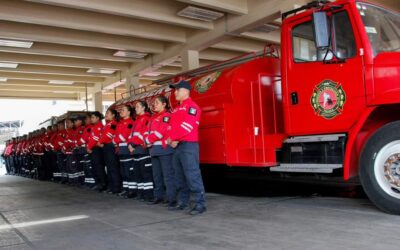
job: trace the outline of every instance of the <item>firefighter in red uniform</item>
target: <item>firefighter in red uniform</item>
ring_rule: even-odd
[[[119,110],[120,120],[117,126],[114,137],[113,142],[117,148],[119,159],[121,171],[122,182],[122,186],[123,192],[119,195],[126,198],[132,198],[136,195],[137,189],[137,184],[133,178],[133,157],[130,153],[128,147],[128,139],[132,132],[135,126],[135,123],[132,118],[133,112],[132,107],[125,105]]]
[[[87,152],[87,143],[88,145],[90,135],[92,131],[91,117],[91,113],[87,113],[85,117],[85,129],[83,132],[80,140],[81,144],[80,144],[82,149],[84,153],[83,158],[84,181],[85,185],[89,188],[91,188],[95,187],[95,180],[93,174],[91,156],[92,155]]]
[[[7,173],[8,174],[13,174],[14,171],[13,170],[12,156],[13,150],[14,145],[13,140],[8,140],[7,143],[7,147],[5,148],[4,155],[6,163]]]
[[[25,176],[29,176],[30,170],[28,163],[28,160],[30,156],[29,147],[29,142],[26,135],[25,135],[21,137],[21,140],[17,147],[17,150],[20,155],[19,158],[18,163],[20,170],[21,174]]]
[[[50,164],[51,177],[53,181],[56,181],[57,177],[55,175],[57,172],[58,167],[57,164],[57,151],[55,150],[56,144],[56,140],[58,133],[58,128],[57,124],[52,125],[52,129],[48,143],[49,148],[50,148],[49,152]]]
[[[17,172],[19,175],[23,175],[25,174],[22,170],[23,166],[22,161],[22,142],[22,137],[18,137],[17,140],[17,144],[15,153],[16,157],[16,168]]]
[[[57,160],[56,168],[53,174],[55,181],[60,182],[62,181],[62,172],[61,172],[65,167],[64,168],[65,160],[65,155],[62,151],[62,147],[64,142],[65,132],[65,124],[64,120],[62,120],[57,122],[58,129],[57,134],[55,138],[53,143],[54,147],[54,151],[56,152]]]
[[[11,170],[10,157],[10,150],[12,146],[11,140],[7,140],[6,142],[6,146],[2,154],[2,156],[5,162],[6,170],[6,175],[7,175],[11,174]]]
[[[23,141],[19,141],[16,153],[18,154],[20,159],[19,162],[19,166],[21,174],[28,177],[33,177],[35,167],[36,139],[36,131],[32,131],[34,132],[29,133],[29,137],[27,138],[26,145]]]
[[[73,178],[73,174],[70,170],[74,168],[70,165],[75,164],[75,163],[72,156],[73,146],[74,136],[73,121],[71,118],[67,118],[66,121],[66,131],[62,148],[62,150],[65,155],[65,164],[63,165],[63,169],[61,170],[63,183],[72,183]]]
[[[11,172],[11,173],[15,175],[16,174],[15,163],[15,153],[16,143],[16,139],[14,138],[12,138],[11,145],[8,152],[9,157],[9,161]]]
[[[105,164],[107,168],[107,173],[109,192],[113,194],[117,194],[121,192],[121,177],[118,159],[115,151],[115,147],[112,142],[114,138],[117,126],[117,111],[113,109],[108,109],[105,116],[106,121],[106,125],[104,127],[98,144],[102,149],[104,157]]]
[[[60,173],[60,183],[66,183],[67,178],[68,180],[68,175],[66,172],[67,158],[67,154],[65,153],[64,146],[65,142],[66,144],[67,132],[67,124],[66,120],[63,120],[62,123],[62,127],[59,131],[61,137],[59,139],[61,140],[57,143],[60,145],[60,151],[62,156],[61,159],[59,167]]]
[[[74,125],[75,129],[74,132],[73,145],[74,143],[73,150],[73,156],[75,164],[73,165],[74,167],[73,171],[74,175],[74,184],[79,185],[83,184],[84,179],[84,175],[83,168],[84,162],[83,157],[86,152],[86,151],[82,146],[83,143],[81,139],[85,128],[83,124],[84,117],[83,117],[79,115],[75,117],[74,121]]]
[[[45,128],[41,128],[41,129],[37,131],[36,140],[36,162],[35,173],[35,177],[40,180],[45,180],[46,178],[46,167],[44,161],[44,136],[46,131]]]
[[[51,160],[52,162],[51,155],[52,149],[50,145],[50,141],[52,133],[52,127],[50,126],[49,125],[46,129],[46,131],[43,137],[44,153],[44,161],[43,161],[46,168],[45,169],[45,179],[48,180],[52,178],[52,174],[51,169],[52,169],[52,165]]]
[[[25,136],[24,137],[24,141],[22,144],[22,151],[21,149],[22,157],[22,162],[21,162],[23,170],[23,174],[26,176],[30,176],[33,169],[34,162],[33,158],[34,138],[34,133],[32,132]]]
[[[134,155],[133,173],[134,179],[137,184],[137,198],[142,201],[152,201],[154,196],[153,193],[153,182],[151,158],[147,146],[145,142],[145,138],[148,134],[148,124],[150,120],[150,110],[147,103],[144,101],[139,101],[135,104],[136,118],[136,125],[133,131],[132,135],[129,139],[129,151]]]
[[[91,114],[91,121],[92,125],[91,132],[87,146],[87,150],[91,155],[92,164],[92,168],[96,185],[93,189],[101,192],[106,190],[107,186],[107,181],[106,177],[104,160],[101,148],[99,147],[98,143],[100,139],[102,130],[103,130],[103,125],[101,121],[103,119],[103,115],[100,112],[96,111]]]
[[[158,96],[154,102],[154,109],[156,113],[153,116],[149,124],[149,133],[145,140],[147,145],[150,146],[150,152],[152,163],[154,186],[154,200],[152,204],[162,203],[165,196],[168,202],[168,207],[176,207],[176,192],[174,172],[172,162],[172,157],[175,150],[169,145],[166,142],[170,128],[170,120],[171,114],[169,111],[168,99],[163,96]]]
[[[175,150],[173,158],[173,163],[175,172],[176,182],[179,198],[179,205],[174,208],[176,210],[184,210],[189,206],[190,193],[194,194],[196,203],[189,213],[192,215],[200,214],[206,211],[205,200],[205,193],[199,163],[198,129],[201,115],[201,110],[197,104],[190,98],[190,92],[192,88],[190,83],[184,80],[174,85],[169,86],[175,90],[175,98],[180,104],[174,109],[171,120],[171,130],[168,142]]]

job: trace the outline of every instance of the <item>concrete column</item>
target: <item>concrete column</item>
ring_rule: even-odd
[[[102,97],[102,92],[100,91],[101,92],[97,92],[93,94],[93,102],[94,110],[96,111],[103,112]]]
[[[185,71],[198,68],[200,64],[199,63],[199,53],[198,51],[190,50],[186,50],[181,53],[182,65],[182,70]]]
[[[102,97],[102,85],[101,83],[97,83],[93,88],[92,87],[90,92],[92,95],[92,105],[91,110],[96,111],[103,112]]]
[[[135,75],[136,76],[130,76],[128,75],[126,79],[125,86],[126,84],[126,90],[128,91],[128,95],[126,96],[134,95],[133,89],[139,88],[140,83],[139,82],[139,77]],[[130,89],[131,91],[129,95],[129,93]]]

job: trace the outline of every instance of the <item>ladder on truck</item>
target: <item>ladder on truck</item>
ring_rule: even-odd
[[[235,66],[258,58],[269,57],[280,58],[279,50],[276,45],[272,44],[267,44],[262,51],[256,52],[252,52],[246,53],[237,57],[232,58],[225,61],[219,62],[209,65],[195,69],[186,71],[172,76],[170,76],[153,81],[151,85],[155,84],[161,86],[173,84],[177,81],[188,79],[194,77],[215,71]],[[149,86],[144,86],[142,87],[134,88],[127,91],[128,92],[120,93],[123,99],[125,94],[134,95],[145,92],[149,90]]]

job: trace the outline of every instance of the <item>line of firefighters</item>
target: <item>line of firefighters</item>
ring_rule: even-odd
[[[75,185],[84,185],[94,190],[108,192],[126,198],[133,198],[153,204],[165,204],[169,210],[189,210],[190,193],[194,195],[195,205],[188,211],[192,215],[200,214],[206,211],[204,189],[199,163],[198,128],[202,109],[190,98],[191,83],[185,81],[169,86],[174,89],[175,98],[180,104],[170,113],[168,98],[158,95],[153,104],[154,115],[145,101],[138,101],[134,109],[128,105],[120,107],[118,112],[113,109],[108,109],[105,115],[106,125],[102,123],[103,115],[99,112],[94,112],[84,115],[76,115],[65,119],[52,126],[9,141],[2,155],[6,162],[7,173],[37,178],[41,180],[48,180]]]

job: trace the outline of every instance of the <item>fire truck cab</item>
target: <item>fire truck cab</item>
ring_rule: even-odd
[[[283,19],[281,38],[282,59],[281,64],[284,122],[284,130],[287,136],[283,143],[281,165],[270,169],[273,171],[329,173],[342,168],[344,180],[358,176],[368,196],[379,208],[391,213],[400,213],[400,22],[399,13],[362,1],[344,0],[333,2],[315,2],[284,14]]]

